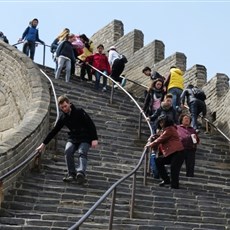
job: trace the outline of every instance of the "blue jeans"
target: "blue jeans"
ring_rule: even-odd
[[[194,129],[195,129],[199,128],[197,126],[197,119],[199,114],[202,113],[203,116],[207,115],[206,114],[206,106],[205,102],[199,100],[195,100],[189,103],[189,108],[191,115],[191,124]]]
[[[182,93],[183,90],[179,88],[174,87],[174,88],[169,89],[168,92],[169,93],[173,95],[173,107],[176,111],[176,107],[179,106],[180,106],[180,97]]]
[[[100,81],[101,73],[100,73],[96,71],[95,72],[94,74],[96,79],[95,84],[95,88],[98,89],[99,89]],[[103,74],[103,87],[106,87],[107,83],[107,76],[106,78]],[[107,71],[100,71],[102,72],[106,75],[107,75]]]
[[[68,169],[68,173],[72,175],[76,175],[76,171],[81,173],[86,174],[87,164],[87,156],[90,146],[90,144],[85,142],[78,144],[74,144],[71,142],[67,142],[65,148],[65,154],[66,164]],[[77,150],[78,152],[78,165],[77,170],[76,170],[75,165],[74,158],[74,154]]]
[[[61,71],[62,70],[64,66],[66,66],[66,70],[65,81],[68,82],[69,82],[70,78],[71,68],[71,60],[61,56],[57,58],[58,62],[57,60],[58,64],[58,65],[55,75],[55,79],[58,79],[60,77]]]

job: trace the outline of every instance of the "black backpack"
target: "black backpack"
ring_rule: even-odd
[[[120,60],[121,60],[125,63],[129,62],[128,61],[125,55],[121,54],[120,56]]]
[[[194,97],[202,101],[205,101],[206,100],[206,96],[203,90],[195,87],[193,88],[192,89],[192,90]]]

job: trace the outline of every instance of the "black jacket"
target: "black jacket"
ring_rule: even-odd
[[[77,61],[76,60],[74,53],[73,47],[71,43],[68,41],[65,41],[61,42],[58,46],[56,51],[56,55],[57,57],[61,56],[61,55],[66,57],[70,59],[73,62]]]
[[[180,97],[181,101],[182,105],[183,104],[185,103],[185,99],[187,99],[187,103],[189,106],[189,102],[190,103],[193,101],[197,100],[194,95],[192,91],[193,90],[189,88],[185,88],[187,89],[184,89]]]
[[[160,90],[150,89],[145,98],[144,104],[143,107],[143,111],[145,112],[146,116],[152,116],[155,111],[153,109],[154,96],[154,94],[157,99],[160,99],[161,103],[163,101],[165,94],[162,88],[161,90]]]
[[[69,135],[68,141],[72,142],[73,143],[79,143],[86,142],[90,144],[91,144],[92,140],[97,140],[98,138],[96,128],[94,123],[87,113],[82,109],[80,108],[76,108],[72,103],[71,108],[71,110],[70,114],[68,114],[61,112],[60,116],[54,128],[52,129],[43,142],[45,145],[49,143],[52,138],[61,130],[63,126],[65,126],[71,131],[67,134]]]
[[[160,108],[156,110],[152,116],[150,116],[151,121],[156,122],[158,118],[160,115],[164,115],[170,118],[175,124],[177,123],[177,119],[176,112],[173,107],[174,106],[170,106],[168,109],[165,105],[164,107],[164,103],[162,101]]]

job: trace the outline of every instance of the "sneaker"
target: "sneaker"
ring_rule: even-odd
[[[107,90],[107,88],[105,87],[103,87],[102,92],[106,92]]]
[[[77,181],[78,184],[83,184],[85,181],[85,175],[83,173],[79,172],[77,174],[77,179],[76,177]]]
[[[118,88],[118,86],[116,85],[114,85],[114,89]]]
[[[159,183],[160,188],[161,187],[165,187],[163,186],[168,185],[170,184],[170,181],[164,181],[163,179],[163,181]]]
[[[70,182],[76,179],[75,175],[67,174],[63,179],[64,182]]]

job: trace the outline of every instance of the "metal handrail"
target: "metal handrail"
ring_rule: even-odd
[[[41,45],[49,47],[52,47],[50,45],[39,43],[41,42],[34,42],[38,45]],[[16,46],[20,44],[24,43],[24,41],[19,41],[21,42],[18,42],[14,44],[12,44],[12,46]]]
[[[111,186],[99,199],[82,217],[79,221],[69,228],[67,229],[70,230],[74,230],[78,229],[78,228],[93,212],[110,194],[113,190],[117,188],[118,184],[119,185],[128,178],[135,174],[140,167],[145,156],[147,152],[148,148],[145,147],[145,148],[137,165],[131,172],[120,179]]]
[[[152,134],[152,129],[149,121],[143,110],[137,102],[132,96],[129,92],[128,92],[119,84],[112,78],[99,70],[93,66],[88,63],[89,66],[93,69],[100,73],[102,75],[108,78],[109,79],[114,83],[112,84],[118,85],[116,86],[123,90],[126,95],[128,95],[135,104],[144,118],[148,125],[152,136],[153,132]],[[111,92],[112,95],[113,91],[113,89]]]
[[[208,119],[207,118],[200,115],[198,116],[200,117],[204,120],[210,125],[214,128],[226,139],[230,142],[230,138],[222,131]],[[189,109],[189,107],[185,105],[186,108]]]
[[[203,119],[214,128],[225,138],[230,142],[230,138],[222,131],[215,125],[211,122],[205,117],[202,117],[201,115],[202,120]]]
[[[68,229],[71,230],[78,229],[78,228],[96,209],[113,191],[113,197],[111,207],[111,212],[113,212],[115,199],[116,191],[117,186],[121,184],[124,181],[134,175],[133,180],[133,185],[137,184],[136,183],[136,173],[137,171],[140,167],[143,161],[147,154],[148,148],[145,147],[140,159],[138,163],[134,169],[129,173],[120,179],[109,188],[99,199],[81,218],[79,218],[81,219]],[[145,119],[150,129],[152,135],[152,131],[150,123],[142,109],[136,101],[126,90],[110,77],[106,75],[105,74],[89,64],[88,65],[92,68],[97,71],[101,74],[109,79],[128,95],[131,99],[136,105]],[[9,176],[21,168],[26,164],[33,158],[36,156],[39,157],[38,151],[34,151],[29,157],[14,168],[2,176],[0,178],[0,184],[2,184],[2,181]],[[45,74],[43,70],[40,69],[41,73],[50,81],[52,89],[54,93],[55,97],[56,109],[58,106],[55,90],[53,83],[49,77]],[[217,131],[229,141],[230,141],[230,137],[229,139],[222,131],[206,118],[204,118],[204,120],[214,127]],[[130,216],[132,217],[134,206],[135,186],[132,186],[132,194],[131,211]],[[110,213],[110,216],[109,229],[112,229],[112,224],[113,214]],[[132,80],[126,78],[126,81],[127,80],[143,87],[147,88],[147,87]],[[59,114],[59,110],[57,109],[57,113],[58,115],[56,119],[55,124],[56,124]],[[43,53],[43,63],[44,61],[44,51]],[[19,43],[18,43],[14,45],[21,44]],[[146,168],[145,170],[144,169],[146,175]]]
[[[3,182],[3,180],[10,176],[17,171],[27,164],[27,163],[31,161],[31,159],[35,158],[34,161],[35,163],[38,158],[38,162],[40,159],[40,154],[39,152],[35,150],[31,155],[18,165],[6,173],[4,175],[0,176],[0,190],[2,190]],[[44,71],[40,69],[40,71],[49,81],[51,85],[53,92],[55,100],[57,116],[56,117],[55,124],[53,125],[56,125],[59,115],[59,112],[57,98],[55,90],[53,83],[49,77],[48,77]],[[0,202],[1,204],[1,200],[0,198]],[[1,194],[0,197],[1,199]]]
[[[39,152],[38,151],[34,151],[31,155],[18,165],[6,173],[4,175],[0,176],[0,183],[2,183],[4,179],[5,179],[21,168],[27,164],[30,160],[36,156],[39,156]]]
[[[130,82],[135,84],[144,88],[147,88],[148,90],[148,86],[145,85],[130,79],[125,77],[121,75],[120,77],[125,79]]]
[[[80,219],[79,221],[69,228],[69,230],[73,230],[78,229],[78,228],[94,211],[110,194],[112,192],[113,192],[113,196],[112,200],[110,216],[109,227],[110,230],[112,229],[113,216],[113,212],[115,204],[116,189],[118,185],[119,185],[128,178],[129,178],[133,175],[134,175],[133,180],[131,204],[130,212],[130,216],[132,219],[134,207],[135,194],[136,180],[136,173],[137,171],[140,167],[142,163],[144,158],[145,158],[147,162],[147,154],[148,148],[145,147],[140,159],[138,163],[134,169],[131,172],[124,176],[112,185],[99,199]],[[151,126],[149,121],[147,117],[142,109],[134,98],[119,84],[113,79],[109,76],[108,76],[93,66],[88,63],[87,63],[90,67],[109,79],[113,82],[113,84],[111,94],[111,99],[113,95],[113,92],[114,84],[122,90],[123,90],[126,95],[128,95],[135,104],[140,111],[140,114],[143,115],[143,116],[149,127],[151,135],[153,134]],[[145,180],[147,168],[145,166],[144,173],[144,185],[146,181],[146,178]]]
[[[49,77],[44,71],[40,69],[40,71],[49,81],[51,85],[53,92],[55,100],[56,110],[57,114],[54,126],[55,126],[57,122],[59,117],[59,113],[58,104],[57,98],[55,90],[55,88],[52,81]]]
[[[110,213],[109,228],[109,230],[112,230],[113,215],[115,203],[116,191],[117,186],[119,185],[128,178],[130,178],[133,174],[134,176],[133,181],[132,192],[131,211],[130,215],[132,219],[134,206],[134,202],[136,179],[136,173],[142,163],[144,158],[146,159],[146,163],[147,163],[147,151],[149,149],[145,147],[145,148],[137,165],[131,172],[123,177],[112,185],[98,200],[79,220],[78,222],[77,222],[69,228],[67,229],[70,230],[74,230],[79,229],[79,228],[84,222],[96,209],[113,191]],[[97,71],[102,75],[110,79],[113,83],[113,87],[114,85],[115,84],[127,94],[132,100],[136,105],[140,111],[143,115],[149,126],[152,134],[152,132],[150,124],[148,121],[146,116],[143,111],[133,97],[119,84],[111,78],[91,65],[87,63],[90,67]],[[211,124],[224,136],[230,141],[230,139],[220,130],[207,119],[205,117],[204,119]],[[146,166],[145,164],[145,168],[144,173],[146,177]],[[112,89],[111,95],[112,93],[113,95],[113,88]]]
[[[50,45],[39,43],[41,42],[35,42],[36,45],[42,45],[43,47],[43,64],[41,65],[45,66],[45,59],[46,47],[52,47]],[[24,43],[24,41],[20,41],[16,43],[11,46],[16,46],[20,44]]]

